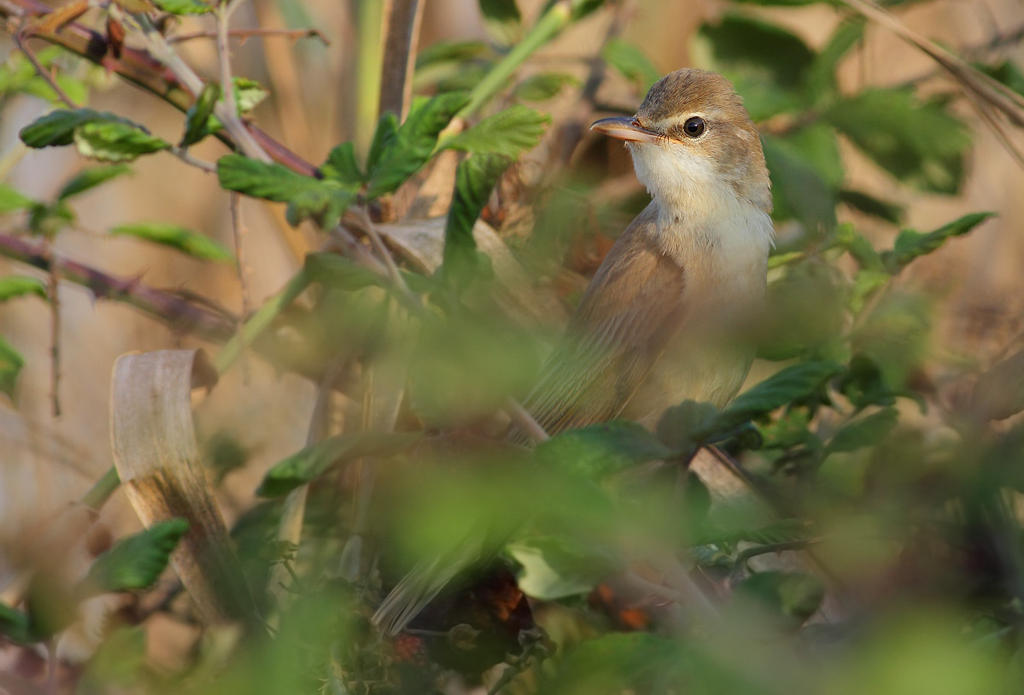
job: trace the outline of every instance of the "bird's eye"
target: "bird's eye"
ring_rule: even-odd
[[[703,134],[706,128],[706,124],[703,118],[695,116],[688,119],[683,126],[683,131],[688,137],[695,138]]]

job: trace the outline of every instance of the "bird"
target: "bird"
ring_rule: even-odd
[[[754,354],[749,340],[743,340],[743,329],[762,307],[766,288],[767,260],[774,242],[771,184],[758,131],[731,83],[718,73],[685,67],[656,81],[633,116],[601,118],[591,125],[592,131],[626,142],[637,177],[651,195],[651,201],[624,230],[601,263],[569,322],[564,339],[547,360],[535,384],[521,405],[548,435],[617,418],[630,419],[651,427],[666,408],[690,400],[724,406],[742,386]],[[458,551],[413,569],[384,600],[372,619],[386,634],[397,634],[470,562],[483,543],[467,538]],[[528,436],[513,426],[508,440],[523,444]]]

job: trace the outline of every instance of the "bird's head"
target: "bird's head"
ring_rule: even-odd
[[[666,76],[652,86],[634,117],[601,118],[590,127],[594,130],[625,141],[632,155],[637,176],[660,205],[693,211],[716,208],[734,201],[746,202],[765,212],[771,211],[770,184],[759,135],[739,97],[728,80],[716,73],[695,69],[681,69]]]

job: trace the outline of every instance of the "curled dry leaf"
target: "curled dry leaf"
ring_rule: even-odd
[[[189,522],[189,530],[172,554],[171,563],[193,601],[200,619],[208,624],[238,621],[252,624],[256,617],[253,599],[241,573],[221,514],[210,492],[210,487],[200,461],[192,418],[190,399],[192,389],[197,386],[211,387],[209,372],[198,350],[164,350],[145,353],[122,355],[115,364],[112,378],[111,433],[115,465],[132,506],[145,526],[175,518],[183,518]]]

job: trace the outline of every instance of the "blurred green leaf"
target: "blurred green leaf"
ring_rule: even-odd
[[[826,453],[854,451],[863,447],[875,445],[892,431],[897,424],[899,415],[895,408],[888,407],[848,423],[838,430],[829,442],[826,449]]]
[[[910,377],[921,365],[929,354],[932,316],[932,304],[925,296],[904,291],[890,290],[880,298],[851,336],[851,346],[855,352],[865,355],[877,364],[890,391],[902,394]]]
[[[1008,60],[1005,60],[993,65],[975,64],[975,66],[990,76],[1008,87],[1018,93],[1024,95],[1024,72],[1014,63]]]
[[[625,421],[611,421],[561,433],[539,444],[535,450],[536,459],[542,465],[580,472],[588,477],[595,478],[620,471],[638,464],[669,457],[673,452],[639,424]]]
[[[609,695],[626,692],[652,693],[659,692],[658,684],[679,682],[684,666],[680,658],[680,647],[671,639],[644,632],[609,633],[582,642],[567,650],[563,657],[551,665],[554,673],[541,681],[539,692],[545,695],[577,695],[592,694]]]
[[[20,353],[16,350],[4,339],[0,336],[0,393],[4,393],[13,398],[17,378],[24,364],[24,360]]]
[[[969,130],[947,108],[935,102],[921,103],[909,89],[868,89],[839,101],[826,113],[827,118],[859,148],[896,178],[929,191],[952,194],[959,190],[963,177],[963,157],[970,144]]]
[[[215,129],[211,129],[210,120],[217,103],[223,93],[219,83],[210,81],[206,84],[202,91],[186,112],[186,119],[185,130],[179,145],[181,147],[187,147],[199,141]]]
[[[771,173],[774,197],[776,202],[773,214],[778,218],[795,217],[813,234],[821,234],[833,229],[836,223],[835,210],[838,194],[838,187],[843,175],[842,168],[834,138],[827,128],[816,127],[786,139],[765,135],[763,139],[765,159]]]
[[[862,269],[875,270],[882,270],[884,266],[881,257],[870,242],[849,223],[845,223],[836,228],[836,245],[850,254]]]
[[[461,162],[457,168],[453,201],[448,213],[445,229],[445,240],[442,265],[439,272],[450,282],[461,285],[468,282],[478,269],[482,261],[476,250],[476,245],[472,230],[499,179],[511,162],[508,158],[497,154],[474,154]]]
[[[611,555],[596,548],[588,547],[578,540],[551,536],[532,536],[515,542],[507,546],[507,550],[523,569],[516,582],[522,591],[533,598],[549,601],[589,592],[600,582],[616,570],[618,563]]]
[[[269,200],[288,203],[287,217],[291,224],[296,225],[304,219],[313,218],[325,228],[333,226],[356,197],[356,190],[353,185],[343,183],[335,179],[318,179],[298,174],[279,164],[261,162],[236,154],[228,154],[217,161],[218,177],[221,186],[226,189]]]
[[[200,0],[151,0],[160,10],[177,15],[197,15],[212,12],[213,7]]]
[[[966,215],[929,233],[922,233],[911,230],[902,230],[896,239],[893,249],[883,254],[883,259],[887,268],[892,272],[896,272],[918,257],[928,254],[938,249],[951,237],[964,235],[986,220],[994,216],[994,212],[981,212]]]
[[[27,645],[37,641],[33,633],[29,617],[24,613],[8,606],[0,601],[0,634],[16,644]]]
[[[35,278],[23,276],[6,276],[0,278],[0,302],[29,294],[34,294],[46,300],[47,296],[46,288],[42,281]]]
[[[374,285],[383,286],[387,281],[376,273],[361,265],[355,263],[349,259],[334,253],[307,253],[304,265],[304,270],[309,282],[319,282],[329,287],[346,291],[351,291]]]
[[[565,73],[545,72],[530,76],[517,85],[515,91],[515,96],[519,99],[526,101],[543,101],[554,97],[566,86],[575,86],[580,83],[574,76]]]
[[[481,56],[489,50],[486,43],[481,41],[444,41],[434,43],[420,51],[416,58],[416,70],[439,63],[450,62],[461,63]]]
[[[819,578],[807,574],[776,571],[766,571],[753,574],[737,586],[735,590],[737,596],[753,599],[761,605],[794,622],[799,625],[816,612],[824,597],[824,586]]]
[[[602,59],[636,86],[645,92],[662,76],[647,56],[638,46],[622,38],[613,38],[605,44],[601,51]]]
[[[515,0],[479,0],[479,6],[484,18],[484,24],[489,34],[502,43],[508,45],[515,43],[521,38],[522,31],[521,22],[521,16]]]
[[[705,443],[703,438],[708,435],[719,415],[719,410],[711,404],[688,400],[679,405],[668,408],[660,417],[656,427],[657,438],[675,452],[685,454],[691,452],[699,445]]]
[[[799,37],[776,25],[743,15],[727,13],[719,23],[703,25],[698,34],[698,50],[707,66],[722,73],[733,82],[753,120],[758,121],[799,106],[802,102],[805,86],[815,55]]]
[[[266,474],[255,494],[265,497],[277,497],[320,476],[336,463],[366,456],[387,457],[402,452],[421,439],[421,433],[391,433],[355,432],[332,437],[307,447],[275,464]]]
[[[55,106],[63,106],[62,99],[45,79],[38,75],[35,68],[27,58],[18,52],[12,52],[4,64],[0,66],[0,95],[19,93],[27,94],[50,102]],[[75,61],[70,52],[59,46],[50,46],[35,53],[36,60],[44,69],[48,69],[63,92],[75,103],[85,103],[88,99],[88,88],[83,80],[72,76],[57,62],[61,59]]]
[[[764,359],[781,360],[803,357],[836,358],[829,348],[842,333],[846,303],[846,279],[836,268],[818,258],[811,257],[791,264],[781,278],[769,283],[764,310],[759,318],[757,333],[758,355]]]
[[[784,405],[804,399],[818,391],[827,380],[841,372],[843,367],[831,361],[813,361],[796,364],[785,368],[741,394],[726,407],[719,418],[720,424],[737,424],[770,412]]]
[[[12,212],[19,210],[27,209],[34,205],[35,201],[23,195],[13,188],[4,184],[0,183],[0,214]]]
[[[877,291],[886,286],[892,279],[888,271],[870,268],[857,271],[849,294],[848,305],[851,312],[856,315],[860,313],[864,308],[868,299]]]
[[[465,93],[445,93],[428,99],[420,98],[414,100],[407,117],[390,138],[382,143],[379,155],[371,158],[367,196],[372,199],[393,191],[423,166],[433,155],[439,134],[449,123],[454,115],[468,102],[469,96]]]
[[[107,634],[94,655],[90,658],[76,686],[76,695],[96,695],[107,692],[114,688],[134,689],[142,687],[142,675],[147,663],[146,644],[146,627],[141,625],[115,627]]]
[[[894,224],[900,224],[905,212],[904,206],[878,198],[864,192],[850,189],[840,189],[839,194],[839,202],[847,205],[860,212]]]
[[[320,168],[321,173],[326,177],[353,185],[359,185],[366,179],[360,169],[355,154],[353,142],[344,142],[331,149],[326,162]]]
[[[83,170],[63,185],[57,196],[57,201],[62,201],[91,189],[114,178],[131,172],[131,168],[123,164],[93,167]]]
[[[175,249],[190,256],[206,260],[229,262],[233,260],[231,252],[210,238],[184,227],[172,224],[156,222],[140,222],[117,226],[109,231],[112,235],[132,236]]]
[[[51,238],[76,219],[74,213],[64,201],[57,201],[50,204],[36,203],[31,207],[29,217],[29,229],[32,234]]]
[[[188,531],[189,525],[185,519],[177,518],[154,524],[144,531],[121,540],[95,560],[83,582],[83,588],[89,593],[121,592],[145,589],[154,584],[168,564],[171,554],[184,534]]]
[[[521,152],[531,149],[540,141],[550,117],[522,105],[514,105],[480,121],[474,126],[442,142],[441,147],[456,149],[478,154],[497,154],[512,160],[516,159]]]
[[[101,161],[114,162],[131,161],[141,155],[155,152],[169,148],[171,144],[158,137],[151,135],[142,127],[124,122],[95,120],[83,124],[74,130],[74,141],[81,155]]]
[[[836,73],[839,63],[852,47],[862,40],[866,23],[862,17],[844,19],[836,28],[826,44],[815,58],[810,69],[808,80],[809,91],[815,101],[820,103],[832,98],[837,94]]]

